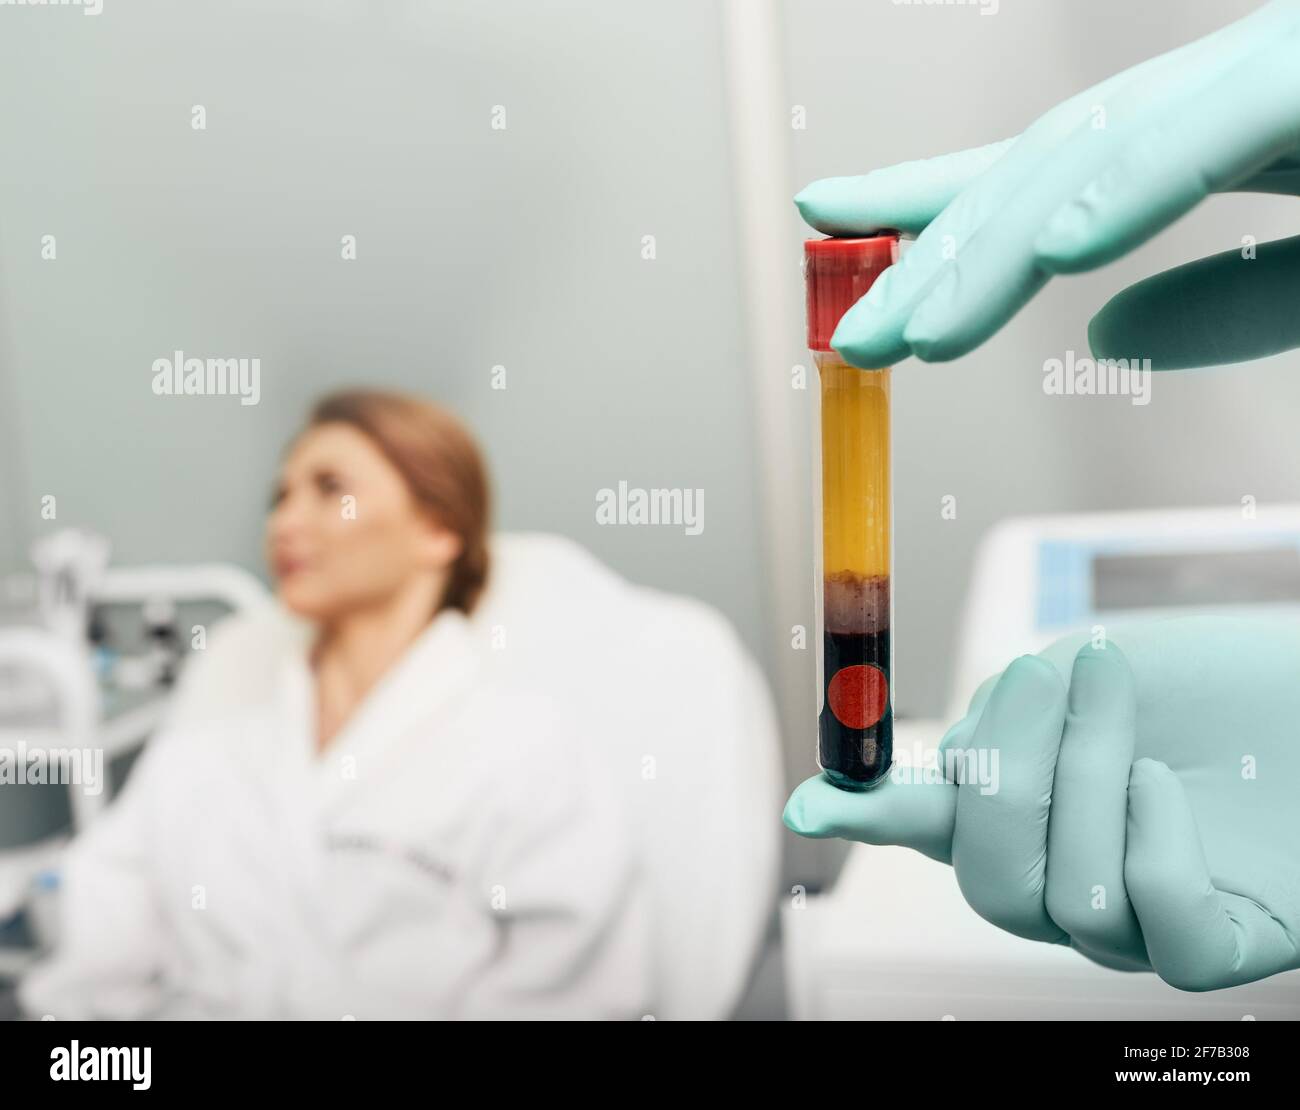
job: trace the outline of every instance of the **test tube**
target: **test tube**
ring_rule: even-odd
[[[816,614],[819,763],[826,777],[839,788],[858,791],[875,785],[889,773],[893,758],[891,691],[892,559],[890,457],[890,368],[860,369],[848,364],[829,345],[838,321],[897,257],[897,234],[884,232],[869,238],[835,238],[806,241],[804,267],[807,298],[808,344],[819,373],[817,420],[820,456],[815,466],[815,608]]]

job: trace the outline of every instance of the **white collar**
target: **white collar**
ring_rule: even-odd
[[[457,609],[442,609],[360,702],[324,751],[317,751],[317,707],[314,675],[309,662],[314,635],[299,636],[295,650],[290,652],[281,674],[281,726],[289,731],[288,743],[297,748],[296,762],[310,773],[314,766],[327,796],[349,795],[364,776],[364,765],[375,765],[421,721],[435,719],[458,697],[469,696],[471,683],[481,664],[480,647],[469,618]]]

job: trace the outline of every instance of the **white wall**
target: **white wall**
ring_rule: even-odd
[[[412,388],[454,406],[479,431],[493,461],[502,526],[567,531],[636,579],[711,599],[757,644],[760,633],[751,431],[744,393],[725,144],[718,22],[712,6],[677,2],[615,6],[584,3],[187,3],[108,0],[100,17],[69,9],[0,9],[0,150],[0,346],[6,378],[4,485],[10,501],[4,556],[12,566],[46,525],[37,515],[40,495],[56,493],[60,523],[85,523],[112,535],[118,560],[225,558],[260,571],[259,530],[276,458],[312,398],[332,386],[356,382]],[[231,398],[156,398],[150,391],[152,361],[176,348],[198,356],[255,355],[262,359],[262,403],[243,409]],[[705,532],[596,526],[595,491],[623,479],[635,486],[705,488]],[[357,235],[358,261],[340,261],[341,235]],[[40,236],[57,235],[58,261],[40,260]],[[191,105],[207,108],[207,131],[191,130]],[[506,366],[508,389],[490,389],[492,366]],[[657,259],[642,259],[642,235],[656,236]],[[506,106],[506,130],[490,128],[496,104]]]

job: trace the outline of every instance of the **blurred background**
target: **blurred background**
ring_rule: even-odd
[[[812,627],[811,392],[791,388],[793,367],[810,365],[802,334],[801,223],[789,198],[805,183],[1010,137],[1055,103],[1121,69],[1207,33],[1258,6],[1249,0],[1157,0],[1136,12],[1124,1],[1002,0],[992,16],[975,7],[902,5],[886,0],[678,0],[190,2],[104,0],[103,14],[5,7],[0,13],[0,150],[0,570],[25,571],[30,545],[60,526],[85,527],[110,539],[113,564],[227,562],[265,579],[260,535],[275,462],[315,396],[354,383],[407,389],[446,403],[478,432],[493,469],[500,529],[563,533],[632,581],[701,599],[724,613],[764,669],[779,705],[786,786],[815,772],[813,652],[791,647],[793,626]],[[951,714],[963,608],[980,539],[1007,517],[1298,501],[1300,353],[1233,368],[1159,376],[1150,405],[1044,394],[1043,361],[1085,351],[1088,318],[1126,283],[1191,258],[1287,234],[1295,218],[1288,198],[1218,197],[1129,257],[1096,273],[1054,282],[990,344],[950,365],[903,364],[895,375],[895,708],[901,719]],[[201,357],[260,357],[261,401],[153,395],[152,363],[176,350]],[[598,525],[595,496],[619,484],[705,490],[703,532]],[[846,850],[783,835],[782,892],[830,884]],[[772,977],[756,1013],[778,1012],[780,988]],[[42,519],[42,497],[57,497],[57,521]],[[55,236],[57,260],[42,257],[43,236]],[[355,260],[342,259],[342,237],[355,236]]]

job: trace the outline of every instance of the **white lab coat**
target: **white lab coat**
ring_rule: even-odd
[[[315,752],[313,691],[305,635],[287,638],[272,696],[202,725],[159,734],[141,756],[123,794],[69,852],[62,889],[59,949],[20,985],[20,1003],[33,1016],[309,1018],[638,1017],[650,1007],[650,942],[646,888],[613,794],[558,706],[497,663],[463,614],[442,612],[360,707],[322,755]]]

